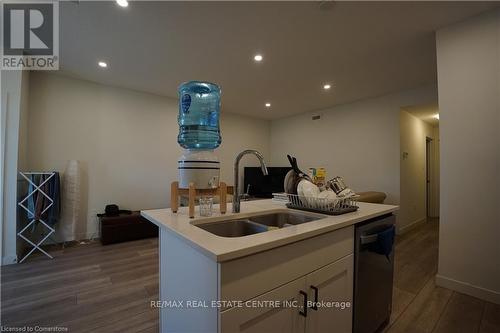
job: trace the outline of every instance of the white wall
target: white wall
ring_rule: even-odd
[[[116,203],[125,209],[144,209],[168,207],[170,198],[170,183],[177,179],[177,159],[182,154],[177,142],[178,127],[177,122],[178,107],[176,100],[154,95],[102,85],[52,74],[33,73],[30,81],[29,150],[29,168],[33,170],[63,170],[68,159],[76,159],[82,162],[86,180],[84,197],[88,198],[88,216],[87,237],[95,232],[95,213],[103,211],[105,204]],[[269,122],[230,114],[222,112],[221,122],[222,144],[216,151],[221,161],[221,178],[229,184],[233,183],[233,162],[237,153],[244,149],[252,148],[260,151],[269,159]],[[258,165],[254,159],[247,158],[246,165]]]
[[[400,156],[401,160],[400,181],[400,209],[398,216],[400,231],[403,231],[417,223],[425,221],[427,216],[426,205],[426,138],[429,137],[435,141],[433,127],[428,123],[403,110],[402,109],[400,119]]]
[[[437,60],[439,92],[441,150],[441,209],[439,265],[437,284],[498,303],[500,303],[500,203],[500,40],[500,13],[495,11],[437,31]]]
[[[388,195],[386,203],[400,203],[400,109],[404,106],[437,102],[436,87],[431,86],[351,103],[316,112],[311,112],[271,122],[271,153],[273,166],[288,165],[286,154],[296,155],[300,167],[304,169],[315,166],[327,168],[328,177],[343,176],[348,185],[357,191],[382,191]],[[321,120],[311,121],[312,114],[321,114]]]
[[[16,262],[17,258],[17,245],[21,245],[21,243],[16,242],[18,205],[17,207],[18,195],[18,167],[26,162],[26,137],[28,83],[29,73],[25,71],[3,71],[1,74],[1,88],[2,130],[1,134],[2,164],[2,170],[1,174],[2,178],[2,206],[1,213],[2,223],[2,264],[11,264]]]
[[[19,181],[17,183],[17,203],[24,198],[27,188],[27,184],[19,174],[19,171],[25,170],[28,165],[28,146],[29,130],[28,126],[29,122],[29,91],[30,71],[23,71],[22,75],[20,105],[19,124],[18,145],[18,161],[16,177]],[[18,206],[16,206],[17,212],[17,229],[18,231],[24,227],[29,221],[25,213],[25,211]],[[16,246],[18,256],[27,247],[31,248],[32,246],[23,241],[23,242],[18,240]]]

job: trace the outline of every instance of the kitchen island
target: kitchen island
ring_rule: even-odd
[[[287,209],[284,205],[270,200],[241,202],[241,212],[237,214],[229,213],[221,215],[216,208],[212,217],[197,217],[190,220],[186,208],[181,208],[177,214],[168,209],[141,211],[142,215],[160,228],[160,301],[154,305],[160,307],[160,322],[161,332],[262,332],[266,331],[292,332],[319,331],[334,326],[338,332],[351,332],[352,314],[354,247],[354,225],[372,219],[388,215],[397,210],[398,206],[359,203],[359,211],[337,216],[330,216]],[[261,216],[275,216],[288,214],[313,220],[280,228],[271,227],[238,237],[222,237],[203,229],[204,225],[213,224],[222,221],[250,219]],[[308,307],[308,301],[317,302]]]

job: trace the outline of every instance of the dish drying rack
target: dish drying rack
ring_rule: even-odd
[[[286,204],[287,208],[307,211],[331,215],[339,215],[355,211],[358,209],[357,202],[358,195],[352,195],[341,198],[334,199],[300,196],[296,194],[282,193],[273,193],[273,201]]]

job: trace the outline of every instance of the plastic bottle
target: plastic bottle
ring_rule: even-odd
[[[191,81],[179,86],[178,90],[179,96],[179,112],[178,121],[179,127],[178,142],[184,149],[209,150],[217,148],[221,143],[221,139],[219,126],[220,100],[221,91],[218,85],[209,82]]]

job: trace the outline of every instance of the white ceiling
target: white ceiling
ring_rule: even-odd
[[[205,80],[217,83],[222,87],[222,111],[273,119],[431,83],[436,82],[436,67],[434,30],[491,8],[495,3],[467,2],[336,2],[323,8],[316,2],[131,2],[127,8],[118,7],[114,1],[102,2],[73,1],[61,3],[61,73],[98,82],[177,98],[177,88],[180,83],[191,80]],[[104,70],[97,67],[97,60],[106,60],[110,66]],[[265,60],[256,64],[252,57],[257,53],[263,54]],[[334,86],[329,92],[321,88],[326,81]],[[269,110],[264,107],[265,102],[273,103]]]
[[[431,104],[427,105],[422,105],[407,107],[403,109],[418,118],[434,126],[439,126],[439,120],[435,116],[439,114],[439,109],[438,104]]]

